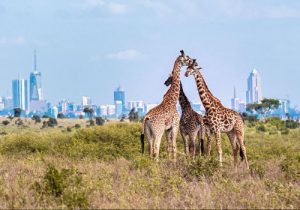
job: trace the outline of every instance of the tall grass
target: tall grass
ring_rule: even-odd
[[[243,164],[239,165],[237,173],[233,169],[233,161],[231,148],[227,137],[223,136],[222,145],[224,157],[224,166],[220,169],[216,156],[214,144],[212,158],[202,157],[193,161],[187,160],[180,154],[176,163],[166,160],[165,137],[162,141],[162,148],[159,163],[140,153],[140,138],[141,125],[137,123],[115,123],[109,125],[75,129],[68,132],[61,128],[48,128],[39,133],[29,128],[14,134],[13,130],[19,128],[1,127],[8,134],[0,136],[0,208],[7,208],[300,208],[300,153],[300,129],[290,130],[288,134],[263,132],[253,127],[247,127],[245,139],[250,166],[250,171],[245,170]],[[178,135],[177,145],[179,153],[183,153],[182,140]]]

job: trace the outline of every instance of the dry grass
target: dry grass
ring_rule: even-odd
[[[231,151],[228,140],[223,136],[224,168],[219,168],[215,158],[202,158],[193,162],[187,162],[180,155],[176,164],[172,163],[165,159],[165,144],[163,147],[160,161],[156,162],[139,154],[139,136],[140,124],[123,123],[82,129],[73,129],[69,133],[60,128],[50,128],[44,129],[38,133],[38,128],[31,127],[26,130],[18,130],[17,134],[13,134],[17,126],[0,126],[0,130],[8,133],[0,137],[0,208],[131,208],[228,208],[232,209],[249,208],[300,208],[300,153],[299,130],[293,130],[287,135],[259,133],[253,128],[246,128],[246,141],[250,165],[250,171],[245,170],[241,164],[236,173],[233,169]],[[183,152],[180,137],[178,143],[179,152]],[[54,194],[53,190],[61,189],[61,194]]]

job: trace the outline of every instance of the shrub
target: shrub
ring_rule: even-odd
[[[102,117],[96,117],[96,125],[104,125],[105,121]]]
[[[72,130],[72,128],[68,126],[66,130],[69,132],[73,131]]]
[[[1,123],[6,126],[10,123],[8,120],[5,120]]]
[[[266,127],[262,124],[258,126],[257,126],[256,130],[258,131],[265,132],[267,131]]]
[[[62,113],[58,113],[57,116],[57,118],[62,119],[66,118],[64,117],[66,116]]]
[[[200,178],[201,176],[205,176],[209,177],[214,175],[215,172],[219,170],[220,167],[218,166],[220,165],[218,161],[213,158],[206,159],[198,158],[187,166],[187,177],[194,176]]]
[[[79,119],[84,119],[84,116],[83,115],[79,115]]]
[[[49,118],[49,116],[47,115],[43,115],[42,118]]]
[[[49,118],[48,122],[47,123],[48,126],[51,127],[57,126],[57,124],[58,124],[56,119],[54,118]]]
[[[82,177],[78,171],[74,169],[65,169],[57,170],[53,165],[49,165],[45,174],[43,178],[40,182],[34,182],[33,189],[38,193],[38,198],[43,199],[48,196],[52,196],[53,197],[63,204],[67,205],[68,208],[88,208],[88,200],[86,192],[82,191],[83,185]]]
[[[74,126],[76,129],[81,128],[80,124],[75,124],[75,126]]]
[[[34,122],[37,123],[41,123],[41,119],[40,116],[37,115],[33,115],[32,120],[36,121]]]
[[[287,128],[291,129],[295,129],[299,127],[299,123],[296,121],[290,120],[286,120],[286,122],[285,123]]]

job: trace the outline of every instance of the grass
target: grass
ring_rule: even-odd
[[[166,159],[165,138],[162,142],[162,147],[159,162],[151,160],[147,155],[140,156],[140,139],[141,123],[109,123],[104,126],[86,127],[86,120],[70,120],[64,119],[58,121],[59,127],[39,129],[42,124],[35,124],[30,120],[24,123],[24,129],[12,123],[6,126],[0,123],[0,208],[236,208],[300,208],[300,129],[291,129],[285,135],[270,124],[265,124],[265,129],[257,129],[260,125],[246,127],[245,139],[250,166],[250,171],[245,170],[242,163],[236,173],[233,169],[233,161],[231,148],[227,137],[223,136],[222,144],[224,160],[224,165],[221,169],[216,159],[215,145],[213,145],[211,158],[202,157],[192,161],[186,161],[182,155],[183,147],[181,139],[178,135],[177,147],[179,152],[178,159],[175,164]]]

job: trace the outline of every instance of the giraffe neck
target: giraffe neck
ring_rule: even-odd
[[[192,109],[191,105],[183,90],[182,84],[180,81],[180,90],[179,97],[179,101],[182,111],[182,112],[187,111],[191,109]]]
[[[167,102],[168,102],[168,104],[176,105],[177,101],[178,101],[180,86],[180,71],[181,67],[182,67],[180,62],[178,58],[177,58],[174,64],[173,70],[172,73],[172,81],[171,86],[167,92],[164,96],[164,101]]]
[[[215,97],[212,94],[208,88],[204,79],[200,71],[196,71],[194,75],[196,82],[200,98],[206,111],[206,113],[213,107],[219,106],[221,105],[222,107],[220,100]]]

